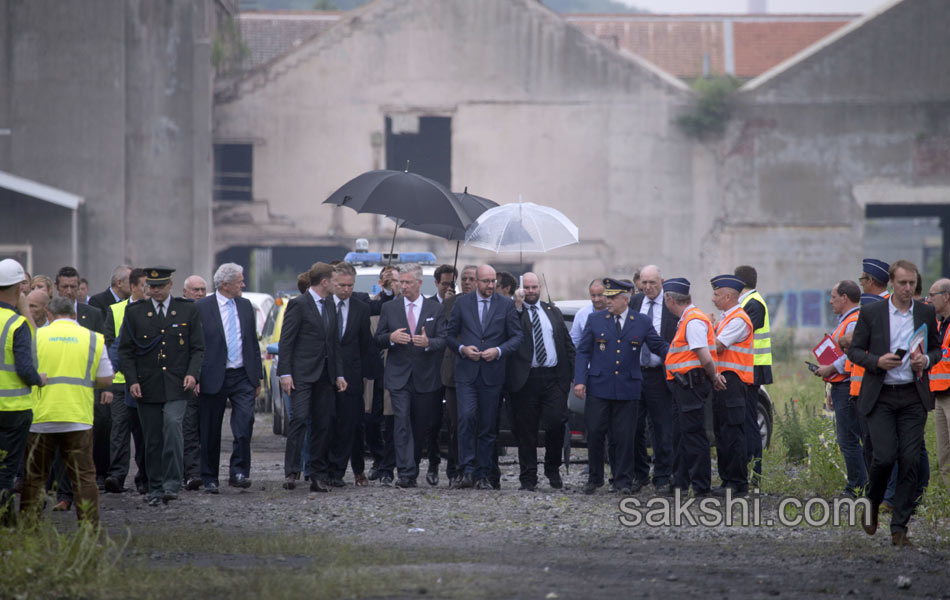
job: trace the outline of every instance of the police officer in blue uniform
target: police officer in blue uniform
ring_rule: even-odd
[[[586,396],[585,417],[588,436],[589,477],[583,491],[591,495],[604,484],[604,441],[609,429],[611,439],[616,442],[614,484],[621,493],[630,494],[638,492],[642,484],[634,479],[633,458],[633,446],[637,417],[637,402],[641,391],[640,350],[644,343],[656,356],[665,357],[669,346],[656,332],[650,319],[645,315],[629,310],[628,304],[633,285],[630,281],[605,278],[603,282],[608,308],[590,315],[578,346],[575,364],[575,395],[584,400]]]

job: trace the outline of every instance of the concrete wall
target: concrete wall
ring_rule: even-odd
[[[319,205],[336,188],[359,173],[385,165],[381,150],[370,142],[374,134],[382,134],[386,115],[405,114],[452,116],[452,186],[508,204],[522,199],[559,208],[580,227],[582,243],[543,255],[525,255],[544,271],[553,296],[584,297],[589,278],[610,273],[630,275],[635,267],[649,260],[661,261],[679,273],[693,266],[687,254],[696,247],[681,240],[680,230],[693,227],[692,146],[670,122],[691,94],[678,82],[655,72],[631,56],[621,55],[589,38],[537,3],[527,0],[419,0],[412,2],[378,0],[280,61],[246,78],[215,105],[215,139],[254,142],[254,198],[268,203],[270,213],[288,216],[297,226],[288,228],[283,239],[349,245],[355,237],[375,237],[375,246],[387,245],[392,224],[344,209]],[[245,245],[268,228],[256,221],[242,227],[216,228],[216,246]],[[517,261],[519,257],[463,248],[459,262]],[[397,248],[408,250],[431,245],[432,239],[401,231]],[[451,260],[454,244],[434,243],[442,259]]]
[[[120,262],[165,263],[186,272],[210,273],[211,85],[210,42],[213,20],[210,1],[86,0],[80,3],[39,0],[24,1],[0,0],[0,32],[3,40],[0,61],[0,124],[13,130],[9,138],[0,137],[0,170],[57,187],[86,198],[80,210],[80,261],[76,266],[90,281],[93,292],[105,288],[113,267]],[[40,214],[23,203],[12,216],[18,222],[15,234],[4,242],[32,239],[35,246],[59,247],[65,240],[45,227]],[[35,271],[51,274],[70,261],[68,252],[44,252],[36,254]]]

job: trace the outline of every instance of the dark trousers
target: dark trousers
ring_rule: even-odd
[[[614,485],[619,489],[631,487],[634,481],[633,464],[633,436],[637,420],[637,403],[635,399],[621,400],[606,399],[588,394],[585,405],[585,422],[587,430],[588,450],[588,482],[598,486],[604,484],[604,457],[605,439],[608,435],[615,445],[614,462],[611,466]]]
[[[849,392],[850,382],[832,383],[830,393],[835,414],[836,435],[837,443],[845,461],[846,473],[846,489],[854,492],[861,493],[867,483],[867,473],[861,441],[861,432],[858,420],[858,413],[855,402],[850,398]]]
[[[365,422],[368,416],[364,409],[362,397],[361,397],[357,414],[350,454],[350,463],[354,475],[363,474],[365,470]]]
[[[125,384],[112,385],[111,390],[114,396],[111,406],[112,416],[112,424],[110,440],[110,464],[108,476],[116,479],[120,486],[124,487],[130,466],[130,438],[134,440],[137,471],[135,478],[136,485],[146,483],[144,460],[144,443],[136,408],[129,407],[125,402]]]
[[[330,432],[335,410],[335,392],[325,367],[319,381],[308,383],[296,383],[291,396],[291,416],[285,452],[285,475],[298,474],[299,464],[304,433],[310,421],[309,436],[309,474],[312,480],[327,480],[329,476],[329,464],[328,460]]]
[[[914,511],[929,484],[930,476],[929,456],[926,446],[925,440],[922,440],[920,458],[916,488],[914,496]],[[884,501],[893,505],[896,491],[897,483],[899,479],[899,469],[896,463],[888,480],[887,488],[884,497]]]
[[[717,468],[723,487],[731,487],[742,492],[748,488],[748,463],[746,459],[746,439],[744,430],[747,396],[747,384],[743,383],[735,372],[729,371],[723,373],[726,382],[726,390],[714,391],[712,409],[717,452]]]
[[[100,402],[101,392],[97,389],[94,395],[93,454],[96,476],[96,480],[101,481],[107,477],[110,465],[112,413],[111,405],[104,405]]]
[[[560,478],[559,470],[562,463],[562,451],[564,439],[564,429],[567,418],[567,394],[558,384],[554,368],[534,368],[529,371],[528,379],[522,389],[509,395],[514,416],[512,426],[516,433],[520,471],[519,479],[522,484],[536,485],[538,481],[538,461],[537,452],[539,427],[543,427],[545,444],[544,475],[550,479]]]
[[[762,470],[762,441],[758,421],[758,399],[759,385],[747,386],[747,396],[745,429],[747,462],[754,461],[750,481],[754,485],[758,485]]]
[[[459,477],[458,458],[458,452],[459,448],[458,439],[458,399],[456,387],[445,386],[444,390],[445,404],[445,411],[447,420],[448,436],[448,448],[446,466],[446,475],[450,480]]]
[[[477,381],[464,384],[460,383],[456,386],[458,411],[459,470],[464,474],[472,474],[476,480],[489,478],[495,452],[495,443],[497,435],[497,419],[501,389],[501,385],[490,385],[485,383],[479,374]]]
[[[349,462],[353,453],[354,440],[364,408],[362,392],[354,385],[354,391],[335,392],[335,419],[332,427],[328,459],[329,463],[329,479],[343,479]]]
[[[439,389],[439,393],[433,396],[432,415],[432,422],[426,442],[426,453],[428,460],[428,471],[438,473],[438,469],[441,461],[439,441],[445,415],[444,404],[444,387]]]
[[[52,460],[57,450],[61,453],[76,499],[75,505],[77,517],[97,523],[99,509],[98,504],[99,498],[95,467],[93,459],[93,429],[60,433],[30,433],[27,444],[27,455],[26,474],[21,499],[21,512],[35,516],[42,512],[45,496],[43,492],[45,479],[50,470]]]
[[[645,485],[649,480],[649,461],[647,450],[646,424],[649,417],[651,429],[651,444],[653,456],[653,482],[655,486],[660,487],[667,485],[671,478],[673,458],[672,425],[673,413],[671,393],[666,382],[665,367],[641,369],[643,378],[641,396],[639,400],[638,417],[634,442],[634,471],[636,480]]]
[[[879,505],[883,499],[894,462],[898,463],[899,473],[891,522],[891,532],[906,532],[908,522],[913,510],[919,469],[920,453],[927,413],[913,383],[900,386],[884,386],[867,418],[873,449],[873,459],[870,476],[869,498],[873,506]]]
[[[230,425],[233,437],[232,451],[229,467],[229,481],[233,481],[238,474],[249,477],[251,462],[251,442],[254,421],[255,387],[248,379],[245,368],[225,370],[225,380],[217,394],[201,394],[198,398],[198,413],[200,442],[200,476],[204,484],[213,483],[218,484],[221,447],[221,432],[223,417],[227,403],[230,399],[231,409]]]
[[[182,437],[182,424],[187,401],[183,399],[162,403],[138,402],[138,408],[145,444],[145,456],[149,493],[150,497],[160,497],[164,492],[177,493],[181,489],[183,444]]]
[[[373,386],[373,391],[371,411],[364,413],[363,428],[366,448],[369,452],[374,462],[374,468],[378,469],[382,466],[384,453],[384,441],[383,437],[384,425],[384,390],[382,384],[382,378],[378,380],[367,380],[365,384]]]
[[[32,422],[32,409],[17,411],[0,411],[0,526],[12,526],[16,522],[13,501],[13,495],[14,481],[20,466],[23,462],[29,429]]]
[[[390,390],[394,417],[394,430],[393,435],[397,472],[400,479],[415,480],[418,476],[422,449],[426,442],[432,423],[432,405],[436,397],[441,396],[441,389],[429,392],[416,392],[412,386],[412,377],[405,388]]]
[[[193,396],[187,400],[182,426],[183,444],[183,471],[185,480],[201,477],[201,441],[199,407],[199,397]]]
[[[707,493],[711,488],[711,461],[710,444],[705,428],[705,404],[710,394],[711,385],[707,380],[693,389],[686,388],[674,382],[670,383],[674,409],[673,436],[676,460],[676,464],[673,474],[673,485],[686,491],[692,485],[694,493]]]

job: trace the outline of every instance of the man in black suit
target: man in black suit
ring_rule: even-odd
[[[921,446],[928,412],[935,406],[929,386],[928,370],[941,359],[941,347],[933,306],[912,301],[917,279],[917,269],[910,261],[898,260],[890,265],[889,276],[894,291],[888,301],[869,304],[861,308],[847,356],[856,364],[865,368],[857,409],[867,417],[873,452],[868,495],[872,508],[861,524],[869,535],[877,530],[879,508],[884,496],[893,465],[897,462],[899,475],[891,523],[892,544],[899,546],[911,545],[907,535],[907,525],[914,506]],[[910,337],[920,326],[926,326],[926,354],[917,343],[909,347]]]
[[[439,479],[438,469],[441,461],[439,440],[445,415],[443,408],[445,393],[445,389],[442,385],[441,392],[433,399],[432,416],[432,424],[427,437],[427,449],[428,465],[426,480],[429,485],[434,486],[438,485]],[[444,264],[435,269],[434,276],[437,292],[430,297],[444,307],[446,299],[455,296],[455,284],[458,274],[457,270],[453,265]]]
[[[109,288],[101,292],[90,297],[88,301],[88,305],[98,309],[105,315],[111,305],[120,302],[129,298],[131,291],[129,277],[132,267],[124,264],[116,267],[112,274]]]
[[[575,349],[560,311],[551,304],[540,301],[540,281],[534,273],[529,272],[522,275],[523,301],[516,295],[515,302],[523,330],[523,341],[518,350],[509,357],[505,385],[512,403],[515,422],[512,427],[517,433],[521,489],[535,491],[538,482],[537,465],[538,426],[543,424],[545,444],[544,473],[553,489],[560,489],[564,486],[559,473],[567,413],[567,400],[574,371]]]
[[[440,368],[445,342],[445,330],[441,307],[438,302],[421,296],[422,270],[418,264],[407,263],[399,267],[399,283],[402,301],[388,304],[383,308],[375,335],[377,346],[388,347],[385,369],[385,387],[391,394],[394,416],[394,440],[398,478],[396,487],[416,487],[422,448],[432,424],[432,406],[436,397],[441,395]]]
[[[149,506],[155,506],[177,499],[182,482],[183,456],[182,422],[188,398],[193,395],[200,373],[204,350],[201,322],[196,304],[192,300],[170,297],[173,269],[165,267],[146,268],[149,299],[128,305],[119,340],[120,368],[126,379],[131,396],[136,399],[146,447],[145,459],[148,478]]]
[[[459,465],[463,475],[458,487],[466,488],[492,489],[489,477],[495,445],[497,416],[500,395],[505,376],[505,364],[509,355],[517,351],[523,339],[523,331],[512,300],[495,293],[496,273],[490,265],[482,265],[476,270],[477,288],[475,292],[460,296],[454,304],[447,329],[447,344],[458,353],[455,364],[455,376],[458,398],[458,415]]]
[[[348,383],[347,390],[336,393],[335,419],[331,435],[329,454],[329,484],[334,487],[344,487],[343,479],[349,461],[353,462],[354,481],[359,482],[363,473],[362,454],[357,458],[354,449],[354,439],[364,411],[363,391],[364,365],[366,358],[375,348],[370,330],[370,309],[366,304],[352,297],[356,274],[355,270],[349,263],[341,262],[334,267],[333,281],[334,291],[332,301],[336,315],[337,331],[343,363],[343,376]]]
[[[332,304],[332,266],[318,261],[312,266],[309,273],[311,285],[307,292],[290,300],[285,311],[279,343],[278,373],[282,391],[291,396],[291,417],[285,451],[285,489],[294,489],[298,478],[302,443],[305,429],[309,420],[311,492],[329,492],[329,442],[335,407],[335,390],[342,393],[347,389],[334,310]]]
[[[652,436],[650,441],[653,453],[653,483],[657,490],[668,486],[672,475],[674,456],[672,436],[673,420],[672,395],[667,382],[663,358],[652,353],[647,347],[642,347],[640,355],[640,368],[643,378],[643,386],[638,407],[638,418],[634,441],[634,472],[638,482],[645,486],[650,480],[650,463],[647,451],[646,424],[649,417]],[[647,265],[640,270],[640,286],[644,291],[631,296],[630,309],[648,317],[654,328],[667,343],[671,342],[676,332],[678,320],[666,306],[662,296],[663,280],[659,266]]]
[[[204,297],[196,302],[201,322],[205,348],[199,384],[197,388],[200,449],[200,472],[205,492],[215,494],[219,491],[219,469],[222,420],[227,402],[231,405],[231,427],[233,442],[228,481],[230,486],[245,489],[251,486],[250,474],[251,460],[250,444],[253,430],[255,399],[259,391],[262,369],[260,350],[257,338],[253,306],[247,299],[240,297],[245,286],[242,266],[232,263],[223,263],[216,271],[213,278],[215,293]]]

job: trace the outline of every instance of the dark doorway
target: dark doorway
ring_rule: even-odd
[[[451,187],[451,117],[419,117],[411,115],[386,116],[386,168],[393,170],[405,170],[409,160],[408,170],[439,182],[447,187]]]
[[[935,218],[939,220],[939,226],[941,231],[942,245],[939,256],[939,264],[936,269],[942,277],[950,277],[950,204],[918,204],[914,205],[902,204],[875,204],[866,206],[866,219],[903,218]],[[927,286],[927,264],[918,265],[924,275],[923,280]],[[924,251],[925,264],[928,252]],[[921,246],[923,246],[923,240],[920,240]]]
[[[214,201],[252,201],[253,146],[249,144],[214,144]]]

